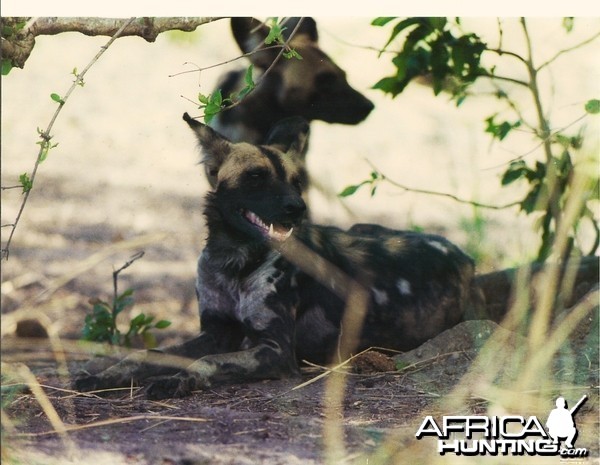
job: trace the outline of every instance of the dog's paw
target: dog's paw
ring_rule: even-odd
[[[179,374],[174,376],[155,378],[145,389],[145,394],[148,399],[156,400],[185,397],[191,394],[192,391],[196,389],[196,383],[194,378],[186,374]]]
[[[96,375],[79,376],[74,383],[74,388],[81,392],[100,391],[113,388],[128,387],[132,385],[132,379],[124,377],[119,374],[109,373],[106,371]]]
[[[91,375],[89,376],[84,376],[79,378],[75,380],[74,384],[74,388],[78,391],[83,392],[87,392],[94,391],[102,389],[106,387],[99,376]]]

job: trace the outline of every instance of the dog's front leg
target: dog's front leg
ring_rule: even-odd
[[[190,364],[186,369],[175,375],[156,379],[147,389],[147,397],[154,399],[159,399],[186,396],[192,391],[220,384],[274,378],[279,378],[299,374],[293,347],[293,322],[289,322],[283,327],[279,318],[277,323],[272,321],[268,328],[261,333],[256,340],[256,345],[248,349],[232,352],[207,355]]]
[[[187,366],[185,359],[197,359],[206,355],[230,351],[238,348],[243,336],[241,329],[226,322],[206,320],[204,324],[206,328],[198,337],[180,344],[159,349],[137,351],[97,374],[82,376],[75,381],[75,388],[81,391],[92,391],[115,387],[122,387],[129,386],[132,381],[137,383],[150,377],[174,375]]]

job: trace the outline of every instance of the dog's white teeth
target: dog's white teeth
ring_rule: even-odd
[[[293,232],[293,228],[294,227],[290,228],[288,232],[284,234],[284,239],[288,239],[292,234]]]
[[[274,235],[274,228],[273,224],[270,224],[268,231],[269,236],[273,237]]]

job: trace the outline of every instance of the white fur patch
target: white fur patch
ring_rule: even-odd
[[[387,292],[383,290],[372,287],[371,290],[372,291],[375,302],[379,305],[385,305],[389,302],[389,298]]]
[[[429,243],[428,244],[433,247],[441,251],[442,253],[447,254],[448,254],[448,249],[445,245],[438,241],[432,240],[427,242]]]
[[[400,278],[397,282],[397,287],[401,295],[411,295],[412,291],[410,282],[404,279]]]

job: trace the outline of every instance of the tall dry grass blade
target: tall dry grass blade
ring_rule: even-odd
[[[60,436],[64,445],[68,455],[73,456],[77,449],[75,444],[68,435],[65,425],[48,397],[29,368],[23,364],[19,364],[16,366],[9,366],[2,364],[2,371],[13,375],[17,378],[22,380],[29,388],[48,419],[53,428],[54,433]]]

